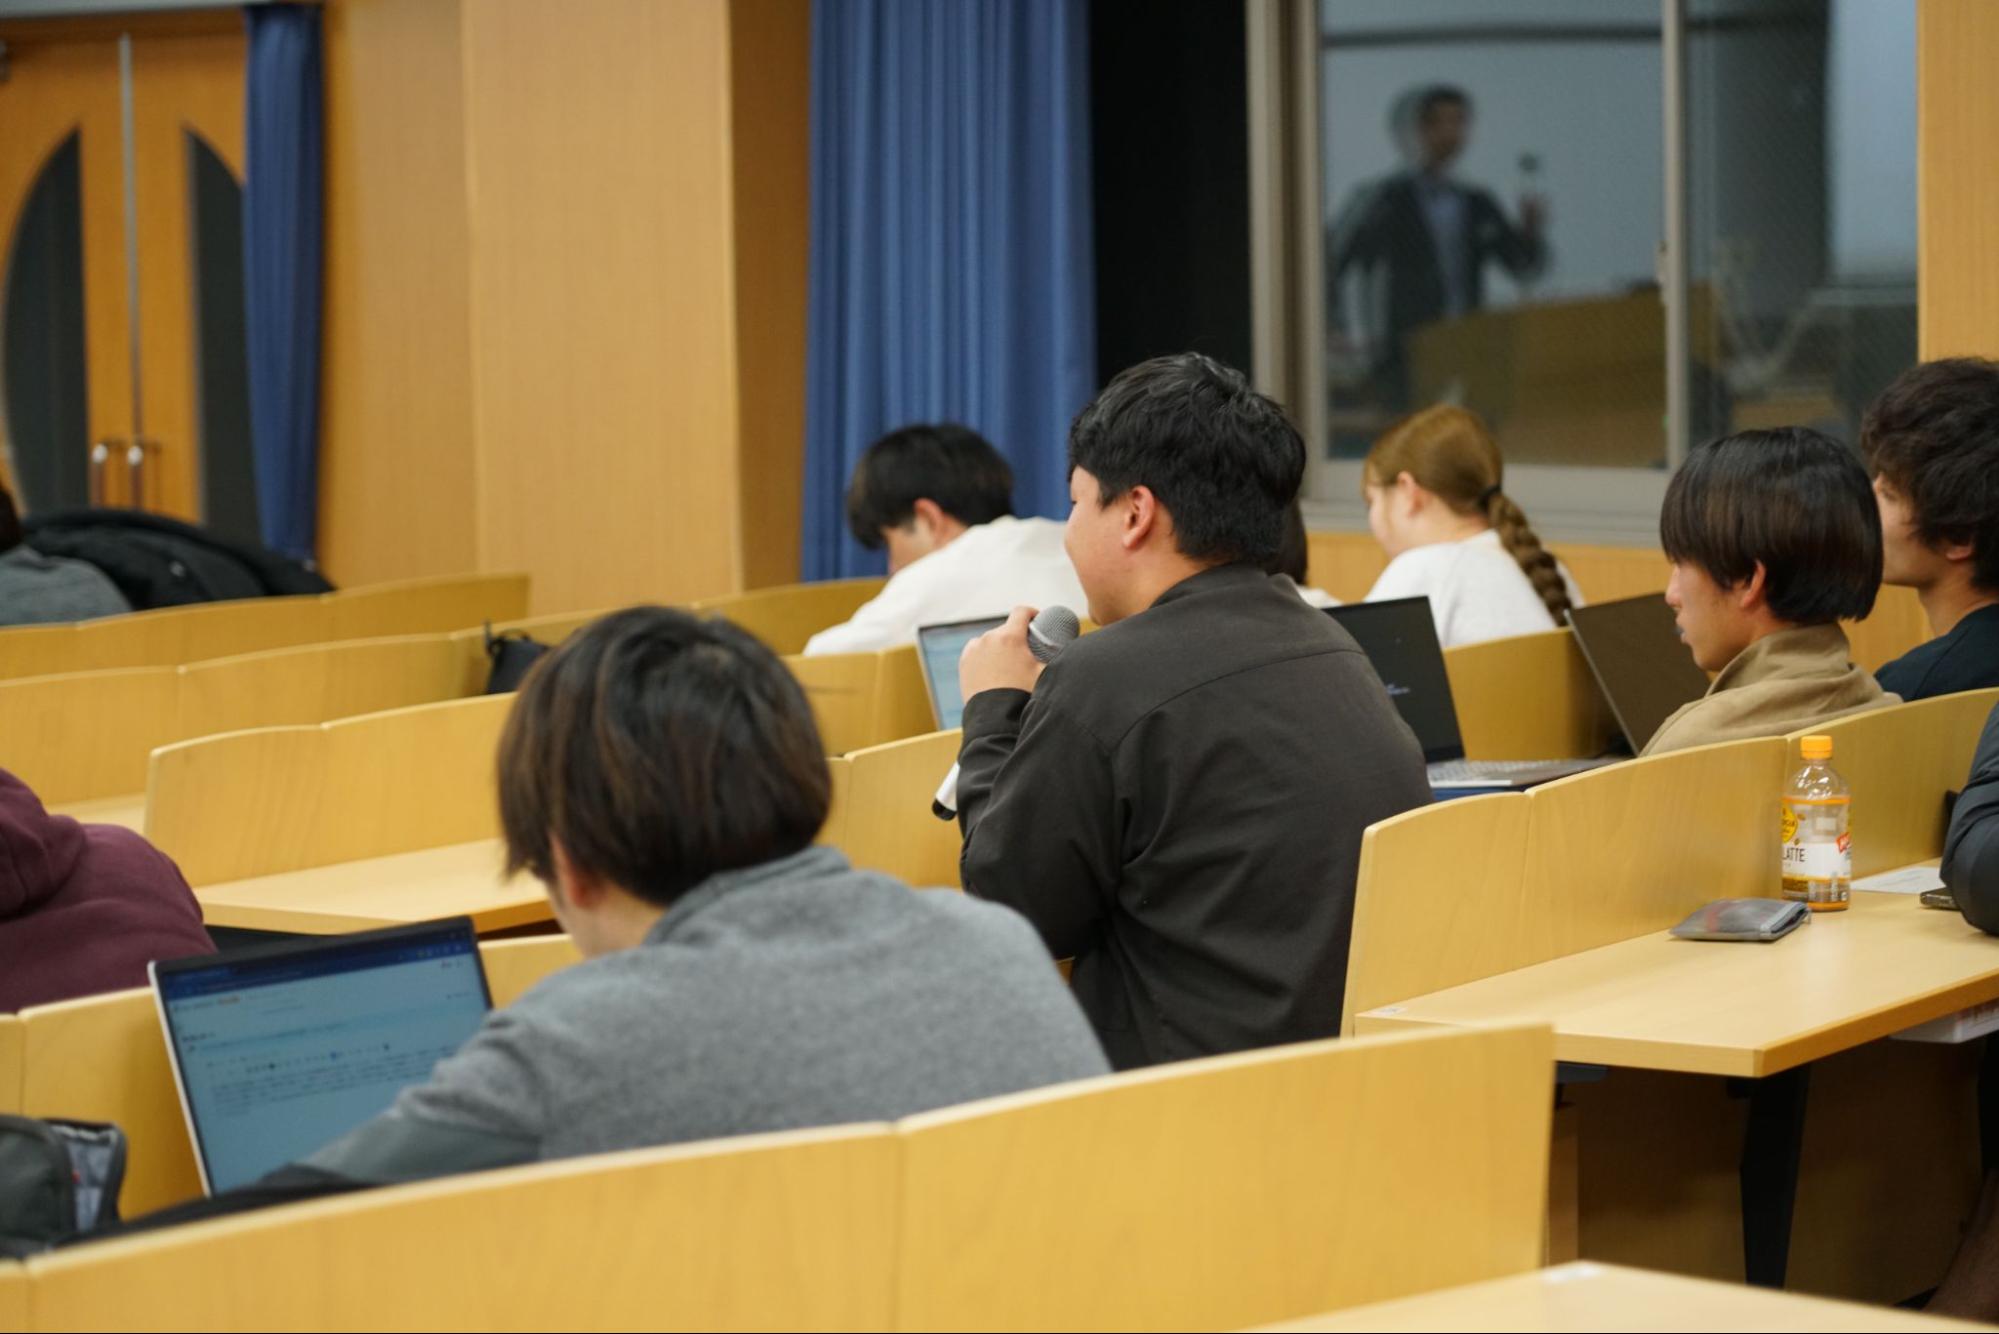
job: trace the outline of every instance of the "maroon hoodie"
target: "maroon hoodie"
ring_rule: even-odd
[[[0,769],[0,1013],[91,994],[146,985],[148,962],[215,952],[202,924],[200,907],[174,863],[137,833],[116,826],[89,824],[48,813],[31,790],[12,774]]]

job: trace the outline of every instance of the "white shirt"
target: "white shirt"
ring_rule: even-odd
[[[1369,602],[1420,596],[1428,596],[1439,639],[1444,648],[1559,628],[1524,571],[1505,548],[1496,529],[1488,529],[1468,539],[1410,548],[1393,559],[1365,598]],[[1572,605],[1583,606],[1582,598],[1567,570],[1557,564]]]
[[[946,545],[923,556],[894,574],[876,597],[858,609],[848,622],[813,635],[805,649],[806,655],[873,651],[913,643],[917,627],[1007,614],[1016,606],[1065,605],[1084,617],[1088,602],[1063,547],[1063,525],[1050,519],[1005,517],[969,528]]]

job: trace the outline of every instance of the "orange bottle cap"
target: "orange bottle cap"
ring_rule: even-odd
[[[1811,735],[1801,739],[1801,756],[1807,760],[1816,760],[1829,759],[1833,752],[1832,737],[1823,735]]]

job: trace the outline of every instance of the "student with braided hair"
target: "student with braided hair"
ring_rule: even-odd
[[[1477,416],[1460,407],[1439,404],[1402,419],[1377,441],[1366,459],[1363,478],[1370,528],[1391,561],[1366,598],[1368,602],[1427,595],[1443,647],[1550,630],[1566,623],[1566,612],[1583,600],[1566,570],[1542,545],[1521,509],[1502,489],[1502,460],[1497,446]]]

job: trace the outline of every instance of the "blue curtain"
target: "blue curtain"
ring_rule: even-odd
[[[247,149],[243,212],[247,354],[254,467],[264,542],[275,550],[309,561],[315,551],[322,294],[322,46],[320,5],[268,4],[245,8],[249,39],[246,118]]]
[[[846,531],[842,499],[855,461],[874,437],[912,420],[959,420],[982,432],[1008,456],[1016,475],[1015,507],[1020,514],[1066,514],[1066,427],[1095,389],[1086,0],[814,0],[812,23],[812,197],[803,574],[816,579],[881,572],[884,557],[861,548]]]

